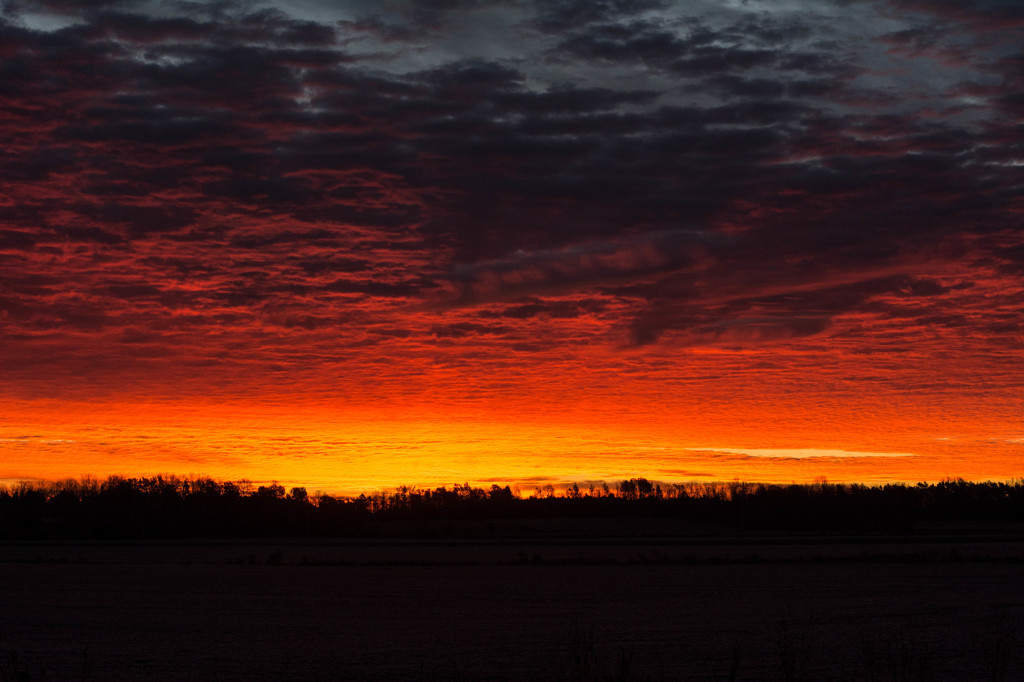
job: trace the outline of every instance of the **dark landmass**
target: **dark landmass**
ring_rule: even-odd
[[[0,680],[17,680],[743,680],[1024,680],[1024,588],[1020,563],[971,558],[922,562],[899,552],[922,550],[883,542],[886,560],[856,561],[858,554],[879,552],[879,546],[838,543],[710,544],[573,541],[385,540],[172,541],[30,542],[0,544]],[[985,554],[1020,553],[1021,543],[986,543]],[[965,551],[964,544],[934,542],[926,551]]]
[[[1024,680],[1024,526],[1021,484],[948,482],[913,486],[702,484],[660,487],[636,478],[608,490],[517,498],[507,487],[403,490],[348,499],[199,479],[160,477],[21,486],[0,493],[0,681],[215,680]]]

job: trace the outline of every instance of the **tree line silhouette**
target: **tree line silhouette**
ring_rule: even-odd
[[[86,478],[0,487],[0,539],[131,539],[203,537],[437,535],[444,532],[444,523],[569,518],[645,517],[713,524],[724,532],[903,533],[981,524],[991,526],[1024,524],[1024,479],[1008,482],[971,482],[960,479],[931,484],[871,486],[825,482],[786,485],[736,482],[659,483],[635,477],[613,484],[572,484],[560,491],[547,484],[525,498],[507,486],[475,487],[465,484],[427,489],[408,487],[351,497],[307,493],[306,488],[214,480],[207,477],[162,476],[131,478],[115,476],[102,480]]]

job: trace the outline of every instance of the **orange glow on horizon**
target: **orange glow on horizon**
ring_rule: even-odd
[[[635,413],[610,422],[606,410],[588,422],[579,413],[544,415],[533,411],[505,417],[495,414],[431,414],[425,409],[402,418],[383,410],[338,410],[319,405],[294,406],[217,403],[166,402],[85,406],[59,403],[6,406],[0,428],[0,480],[53,479],[82,476],[205,475],[224,480],[247,479],[257,484],[277,482],[335,494],[354,494],[406,485],[425,488],[468,482],[474,485],[509,484],[528,492],[539,486],[616,480],[640,476],[663,482],[706,481],[812,482],[823,477],[835,482],[881,483],[931,481],[960,477],[975,481],[1019,478],[1024,444],[1019,432],[984,433],[951,428],[945,435],[913,431],[868,433],[855,423],[844,432],[821,427],[794,437],[789,429],[792,418],[780,413],[757,420],[706,419],[713,427],[700,429],[685,420],[638,419]]]

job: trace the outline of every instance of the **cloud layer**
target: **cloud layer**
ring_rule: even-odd
[[[0,18],[0,129],[6,141],[0,159],[0,372],[7,397],[63,396],[83,400],[140,395],[341,395],[353,400],[424,401],[451,406],[506,405],[520,410],[609,406],[639,399],[650,410],[754,410],[756,390],[818,410],[824,397],[846,396],[833,415],[861,414],[876,394],[906,396],[916,421],[1012,409],[1024,342],[1024,56],[1019,38],[1024,16],[1017,3],[996,1],[674,2],[667,0],[523,0],[254,3],[11,1]]]

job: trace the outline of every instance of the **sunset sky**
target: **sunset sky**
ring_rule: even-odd
[[[1024,477],[1024,5],[1018,0],[302,0],[201,2],[10,1],[0,16],[0,480],[165,473],[287,483],[336,492],[461,482],[536,485],[640,476],[661,480],[903,481]]]

